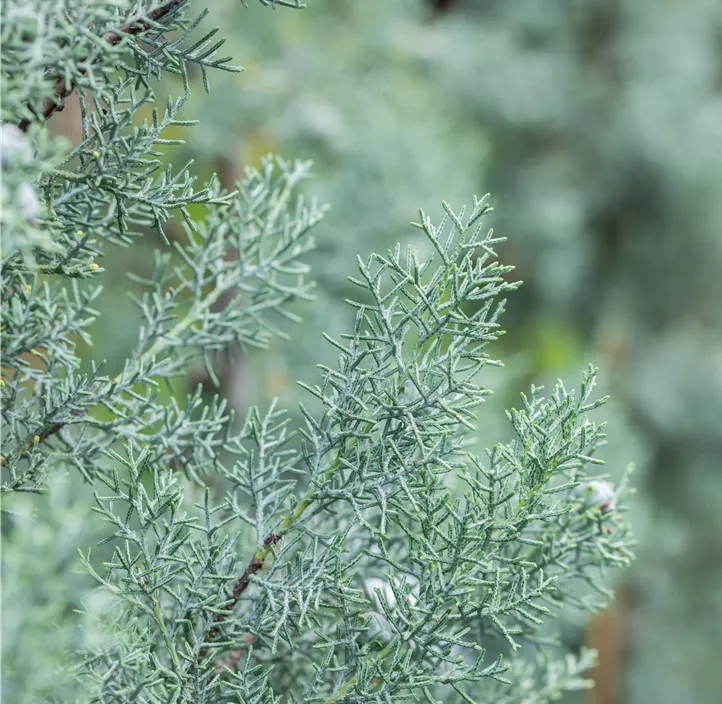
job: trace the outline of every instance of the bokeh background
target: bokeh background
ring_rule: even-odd
[[[304,12],[242,5],[236,0],[214,0],[209,10],[242,74],[211,74],[211,95],[204,95],[198,75],[184,117],[202,121],[182,135],[188,143],[171,158],[193,157],[199,177],[217,171],[227,186],[268,152],[315,161],[315,178],[306,191],[332,206],[316,233],[318,247],[311,258],[317,301],[296,308],[305,321],[267,352],[246,354],[224,370],[222,392],[240,410],[277,396],[286,408],[308,398],[294,380],[316,381],[314,364],[335,361],[320,332],[336,335],[350,325],[353,315],[344,302],[357,254],[384,251],[399,241],[426,247],[409,225],[421,208],[438,217],[442,198],[457,208],[490,190],[495,212],[485,223],[510,240],[501,249],[503,261],[514,264],[525,286],[510,299],[505,322],[509,332],[494,349],[507,368],[488,380],[497,393],[482,409],[478,442],[487,446],[510,435],[503,412],[531,382],[549,384],[559,377],[573,385],[589,360],[599,366],[603,392],[611,392],[607,462],[613,478],[633,461],[638,493],[630,509],[640,543],[635,567],[615,578],[618,597],[609,610],[591,620],[570,613],[561,626],[568,648],[590,645],[601,651],[596,690],[569,700],[596,704],[717,703],[722,697],[722,169],[722,3],[710,0],[310,0]],[[77,640],[84,617],[66,618],[87,585],[72,546],[90,539],[86,489],[65,482],[55,493],[55,507],[28,503],[26,511],[43,513],[42,527],[7,549],[4,559],[3,640],[3,656],[24,693],[42,689],[54,668],[42,668],[31,634],[55,622],[57,651]],[[91,356],[119,366],[133,343],[138,316],[125,294],[124,270],[141,273],[151,263],[141,250],[163,245],[150,237],[139,249],[114,251],[107,269],[101,319]],[[51,586],[20,557],[30,551],[74,576]],[[53,130],[77,139],[78,117],[71,100],[64,112],[53,118]],[[180,83],[171,81],[163,89],[178,95]],[[68,593],[65,607],[56,595],[60,588]],[[10,608],[25,600],[34,607]]]

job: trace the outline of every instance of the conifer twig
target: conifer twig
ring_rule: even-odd
[[[255,554],[241,576],[235,584],[230,599],[221,612],[217,613],[213,620],[213,625],[208,633],[208,640],[213,640],[217,638],[220,632],[220,626],[225,620],[249,585],[251,577],[261,570],[264,564],[265,559],[273,545],[277,544],[280,540],[281,536],[275,533],[270,533],[264,541],[262,549]],[[199,660],[206,654],[202,650],[199,656]]]
[[[112,46],[118,45],[125,35],[137,35],[152,28],[149,22],[158,22],[177,9],[177,8],[187,0],[169,0],[168,2],[149,13],[146,17],[120,27],[118,31],[107,32],[104,36],[104,40]],[[49,97],[43,102],[42,111],[42,118],[45,122],[57,111],[62,109],[63,101],[72,94],[76,86],[75,82],[67,83],[63,75],[56,79],[53,97]],[[24,118],[18,125],[20,130],[26,131],[32,122]]]

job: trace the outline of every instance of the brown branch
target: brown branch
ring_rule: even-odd
[[[220,636],[220,626],[224,623],[244,592],[250,584],[250,578],[261,570],[264,564],[265,558],[270,548],[281,540],[281,536],[271,532],[266,538],[261,549],[255,555],[241,576],[235,584],[229,600],[220,612],[215,615],[212,622],[213,624],[208,632],[206,640],[207,642],[215,640]],[[207,653],[208,648],[205,646],[198,652],[198,661],[203,660]]]
[[[112,46],[118,45],[125,35],[136,35],[153,28],[149,22],[158,22],[179,7],[185,0],[168,0],[170,1],[149,13],[146,18],[122,26],[116,31],[107,32],[104,36],[104,40]],[[62,109],[63,101],[72,94],[76,86],[74,82],[67,84],[64,77],[58,77],[55,82],[53,97],[49,97],[43,102],[42,111],[42,118],[45,122],[57,111]],[[19,124],[19,129],[26,132],[32,121],[24,118]],[[88,60],[86,56],[80,63]],[[97,63],[98,58],[92,63]],[[83,70],[83,75],[87,72]]]

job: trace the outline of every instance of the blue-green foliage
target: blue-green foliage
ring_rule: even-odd
[[[10,624],[16,656],[4,658],[3,692],[15,700],[126,702],[387,702],[422,697],[429,701],[545,702],[588,684],[581,676],[594,661],[591,653],[555,658],[556,637],[548,621],[566,604],[594,611],[609,597],[600,573],[629,563],[630,538],[623,516],[626,488],[595,474],[605,427],[587,418],[606,399],[594,400],[595,369],[589,368],[577,393],[558,383],[547,398],[537,386],[508,417],[514,438],[478,455],[470,447],[478,407],[491,392],[480,372],[501,365],[485,349],[499,337],[504,295],[518,287],[495,252],[503,241],[481,227],[488,199],[475,200],[468,213],[445,204],[439,226],[422,211],[415,244],[358,260],[353,326],[328,340],[339,362],[320,365],[321,381],[301,384],[311,402],[300,408],[300,427],[272,403],[266,412],[251,408],[240,427],[225,401],[188,386],[187,375],[198,366],[217,384],[224,352],[266,347],[295,321],[294,303],[311,297],[306,259],[324,209],[299,193],[309,165],[267,157],[227,191],[212,178],[197,187],[188,164],[163,169],[159,147],[178,144],[168,133],[191,125],[180,113],[188,98],[193,65],[208,90],[208,68],[232,70],[212,32],[194,34],[205,13],[189,15],[184,1],[7,4],[3,4],[3,202],[2,341],[2,487],[5,522],[3,606]],[[107,373],[101,360],[82,363],[99,318],[97,279],[113,268],[112,246],[140,248],[139,236],[155,232],[167,242],[140,275],[130,271],[140,324],[120,372]],[[82,139],[73,147],[47,137],[47,123],[73,92],[79,96]],[[181,79],[182,95],[156,110],[157,79],[166,73]],[[35,678],[21,654],[40,648],[42,676]]]
[[[715,655],[722,650],[722,631],[714,626],[722,613],[722,514],[719,510],[722,397],[722,305],[721,189],[720,4],[714,0],[588,0],[572,3],[561,0],[411,0],[314,3],[307,12],[266,14],[251,5],[249,16],[232,12],[235,0],[218,0],[211,12],[227,21],[232,51],[244,63],[243,91],[230,90],[234,76],[219,76],[210,97],[195,91],[187,106],[191,115],[214,127],[188,139],[188,154],[215,168],[225,156],[253,163],[267,148],[314,158],[314,190],[333,203],[313,259],[319,305],[304,312],[305,326],[299,344],[248,358],[239,378],[243,399],[279,394],[291,408],[299,392],[287,380],[303,377],[308,364],[329,360],[315,342],[322,330],[337,335],[346,325],[342,299],[351,295],[337,274],[364,244],[372,251],[385,251],[399,239],[423,250],[427,244],[402,227],[418,202],[433,207],[440,193],[452,203],[464,203],[471,183],[493,190],[497,211],[486,220],[510,237],[499,253],[514,264],[525,285],[510,300],[505,322],[510,332],[496,345],[507,366],[503,373],[489,370],[499,403],[510,406],[531,380],[548,385],[592,359],[603,369],[599,382],[614,398],[606,410],[615,439],[605,455],[613,477],[633,458],[644,486],[634,520],[644,549],[634,571],[625,572],[619,640],[609,644],[612,662],[621,652],[618,679],[604,684],[630,704],[718,701],[722,680]],[[479,438],[485,444],[508,433],[492,403],[480,409]],[[584,636],[570,628],[565,635],[574,643]]]

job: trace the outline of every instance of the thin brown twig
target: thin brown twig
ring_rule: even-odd
[[[229,600],[220,612],[216,613],[214,617],[206,638],[206,643],[215,640],[220,636],[220,626],[224,623],[244,592],[250,584],[250,578],[262,569],[264,562],[264,558],[259,558],[257,552],[235,584]],[[278,543],[282,537],[274,533],[270,533],[263,542],[262,552],[266,553],[270,547]],[[206,646],[199,651],[197,658],[199,662],[204,659],[209,648]]]
[[[169,2],[155,9],[144,18],[120,27],[117,31],[106,32],[103,39],[112,46],[118,45],[125,35],[137,35],[152,28],[149,22],[158,22],[179,7],[185,0],[169,0]],[[54,94],[43,102],[42,111],[42,118],[45,122],[57,111],[61,108],[64,100],[72,94],[76,86],[74,82],[68,84],[63,76],[56,78],[54,89]],[[28,119],[23,119],[18,125],[20,130],[26,131],[33,121]],[[87,60],[86,56],[80,63]],[[97,59],[92,63],[97,63]],[[83,74],[87,73],[83,69]]]

